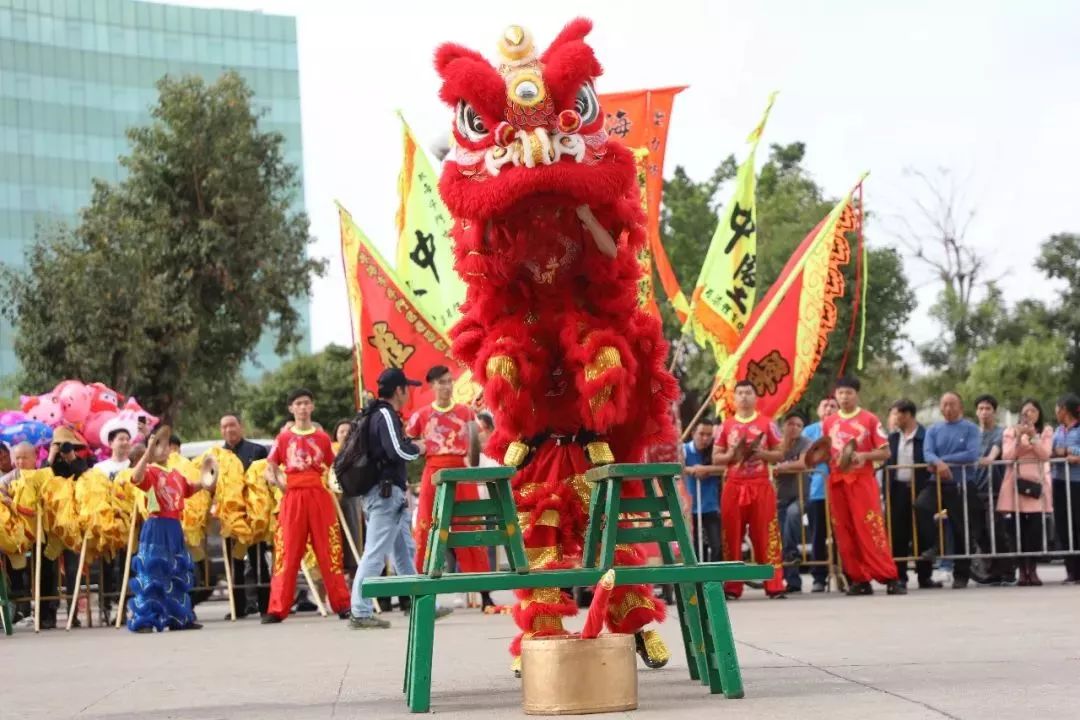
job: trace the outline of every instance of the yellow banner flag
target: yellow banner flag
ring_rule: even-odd
[[[738,169],[734,193],[721,216],[690,300],[690,311],[682,332],[692,334],[697,344],[702,347],[711,346],[718,364],[722,365],[727,356],[735,349],[753,308],[756,297],[756,179],[754,165],[756,149],[777,93],[773,91],[761,119],[748,138],[750,152]]]
[[[416,142],[408,125],[399,112],[402,122],[404,141],[404,159],[399,181],[399,205],[396,217],[396,227],[398,235],[396,266],[397,274],[409,299],[431,319],[436,328],[444,334],[460,317],[460,305],[465,299],[465,285],[454,269],[453,242],[450,235],[453,219],[441,198],[438,188],[439,175],[433,168],[424,151]]]

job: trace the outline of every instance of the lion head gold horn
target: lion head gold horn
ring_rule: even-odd
[[[535,62],[535,48],[532,35],[528,30],[518,25],[511,25],[504,31],[497,44],[499,56],[503,64],[516,66]]]

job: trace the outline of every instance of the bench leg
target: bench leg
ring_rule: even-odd
[[[601,536],[601,545],[599,563],[598,568],[606,570],[614,567],[621,501],[620,489],[609,481],[604,504],[604,524]]]
[[[499,505],[503,525],[501,529],[507,533],[506,546],[508,559],[512,568],[516,573],[525,574],[529,572],[529,566],[522,537],[523,528],[519,527],[511,486],[508,478],[492,483],[488,483],[489,495],[493,489],[495,493],[492,497]]]
[[[408,664],[409,668],[408,679],[407,702],[411,712],[417,713],[428,712],[430,707],[431,668],[433,647],[435,595],[415,596],[411,612],[411,623],[415,624],[412,631],[414,641],[410,643]]]
[[[415,622],[416,614],[410,610],[409,617],[409,628],[407,637],[406,660],[403,688],[403,692],[408,696],[410,685],[413,661],[413,649],[415,645]],[[412,606],[415,606],[416,597],[412,597]]]
[[[597,564],[603,519],[599,510],[605,505],[607,482],[592,483],[590,498],[589,517],[583,544],[583,568],[595,568]]]
[[[706,658],[701,620],[700,604],[702,601],[699,597],[694,584],[676,584],[674,587],[686,657],[690,676],[692,680],[697,680],[704,684],[708,683],[708,667]]]
[[[708,622],[706,630],[712,637],[717,668],[720,676],[723,693],[728,699],[736,699],[744,697],[742,680],[722,583],[706,583],[705,588]]]

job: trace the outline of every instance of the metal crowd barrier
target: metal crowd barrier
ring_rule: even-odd
[[[998,460],[987,463],[951,464],[953,468],[960,467],[961,476],[945,482],[934,472],[927,487],[936,488],[934,519],[938,543],[931,558],[923,554],[928,548],[919,549],[920,535],[915,503],[920,488],[914,481],[908,482],[895,479],[895,472],[902,469],[925,470],[931,467],[927,464],[902,464],[879,466],[879,473],[886,529],[891,544],[893,535],[892,500],[893,483],[910,485],[912,554],[894,552],[894,561],[1005,559],[1030,557],[1041,558],[1080,555],[1080,550],[1075,541],[1078,518],[1073,515],[1072,494],[1080,491],[1071,484],[1073,469],[1065,458],[1052,458],[1046,461],[1029,460]],[[1055,548],[1049,529],[1059,511],[1055,509],[1036,513],[1019,513],[1021,495],[1015,482],[1012,489],[1014,511],[998,512],[995,485],[1000,486],[1005,475],[995,483],[992,468],[1013,466],[1018,477],[1020,465],[1044,465],[1048,476],[1052,465],[1064,464],[1065,509],[1067,548]],[[800,522],[799,559],[784,561],[784,567],[827,567],[828,587],[844,588],[846,582],[834,540],[829,499],[829,482],[825,482],[825,516],[826,558],[813,559],[808,536],[808,511],[805,477],[814,471],[804,470],[793,473],[799,477],[797,485]],[[952,484],[959,488],[964,528],[962,553],[956,547],[949,553],[945,527],[949,519],[943,496],[944,485]],[[1021,514],[1040,514],[1041,544],[1034,549],[1024,548]],[[978,508],[989,537],[989,549],[973,547],[972,512]],[[696,521],[695,546],[699,559],[705,556],[704,529],[700,514],[688,509],[687,515]],[[988,473],[986,505],[974,486],[975,473],[983,467]],[[999,543],[999,525],[1006,520],[1012,523],[1012,536]],[[696,507],[702,508],[701,482],[696,483]],[[1056,481],[1052,480],[1043,487],[1053,497]],[[723,482],[722,476],[717,493],[722,496]],[[1049,504],[1049,500],[1039,500],[1042,506]],[[1015,543],[1016,550],[1007,549]]]
[[[938,538],[937,547],[934,557],[938,559],[979,559],[1070,556],[1080,554],[1080,547],[1075,546],[1075,524],[1079,519],[1073,517],[1071,467],[1065,458],[1052,458],[1046,461],[1028,459],[1016,460],[996,460],[988,463],[950,464],[961,469],[961,478],[944,482],[936,473],[932,475],[931,486],[936,488],[936,510],[934,515]],[[1056,509],[1027,513],[1019,511],[1021,496],[1016,482],[1012,483],[1013,510],[998,512],[992,468],[1013,466],[1017,478],[1021,467],[1035,465],[1045,466],[1046,476],[1050,477],[1050,467],[1056,464],[1064,465],[1065,508],[1068,548],[1052,549],[1047,525],[1055,522]],[[899,555],[894,558],[898,561],[925,560],[919,550],[919,529],[914,504],[918,491],[914,480],[904,481],[895,479],[894,473],[900,469],[925,470],[932,466],[925,464],[898,464],[884,466],[880,469],[883,474],[882,488],[888,534],[892,537],[891,495],[893,483],[910,485],[912,508],[912,556]],[[981,510],[985,516],[979,520],[986,523],[990,544],[989,552],[972,552],[971,509],[974,478],[969,482],[969,473],[973,476],[983,467],[990,475],[987,482],[987,503]],[[963,552],[946,553],[945,523],[949,518],[943,502],[943,487],[950,484],[960,487],[963,513],[964,541]],[[1024,551],[1021,518],[1023,514],[1040,515],[1041,547]],[[1015,541],[1018,551],[998,551],[998,521],[1011,515],[1014,535],[1006,541]],[[1051,495],[1048,500],[1045,495],[1037,501],[1044,507],[1052,501],[1055,481],[1051,480],[1043,490]],[[974,502],[981,504],[979,493],[975,493]]]

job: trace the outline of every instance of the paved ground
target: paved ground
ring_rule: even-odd
[[[1062,574],[1048,571],[1044,588],[980,588],[913,592],[907,597],[848,598],[815,594],[768,602],[753,590],[731,608],[748,697],[738,701],[726,700],[689,681],[681,656],[659,672],[641,669],[638,718],[702,717],[704,712],[723,714],[724,720],[779,718],[1022,718],[1037,720],[1080,717],[1080,587],[1057,585]],[[143,636],[107,629],[55,631],[39,635],[20,629],[13,638],[0,637],[1,719],[82,717],[151,720],[170,718],[229,718],[234,720],[407,717],[400,688],[407,625],[396,612],[389,631],[348,631],[340,621],[304,615],[269,628],[252,621],[222,622],[223,604],[200,605],[207,627],[201,632]],[[520,684],[508,673],[505,647],[513,632],[510,619],[461,610],[438,624],[432,710],[448,718],[520,718]],[[678,627],[668,622],[664,633],[674,649]]]

